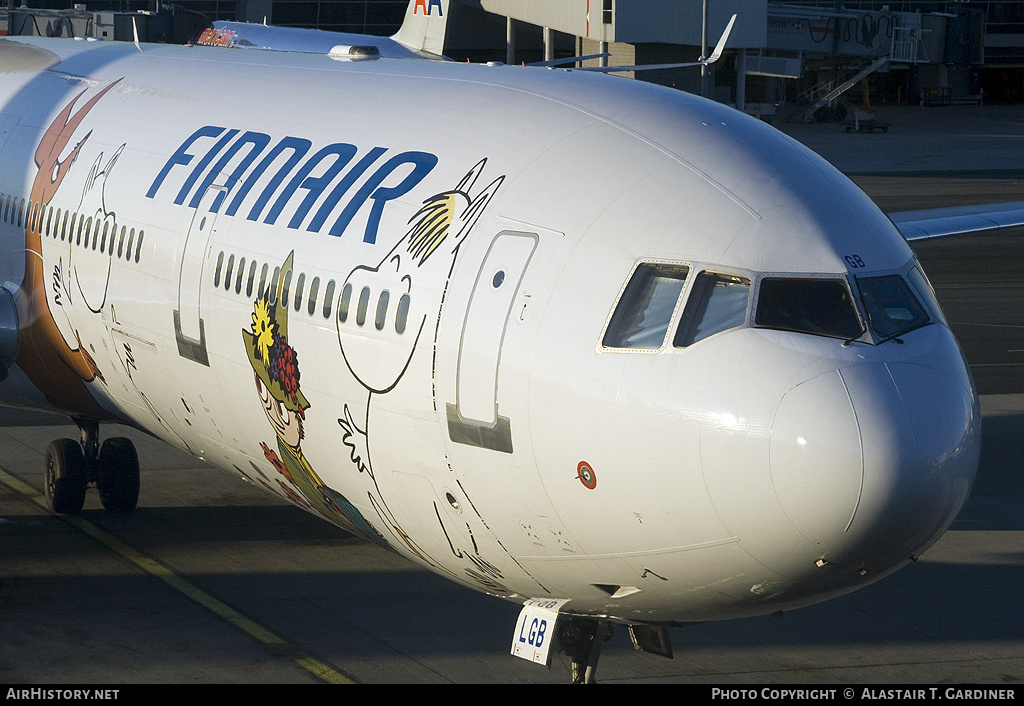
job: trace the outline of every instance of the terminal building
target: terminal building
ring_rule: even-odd
[[[749,0],[450,0],[445,54],[455,60],[523,62],[607,53],[585,63],[624,66],[694,61],[713,47],[732,13],[738,15],[725,56],[705,73],[688,69],[619,72],[624,75],[698,93],[766,118],[827,118],[855,106],[868,112],[876,104],[944,105],[964,103],[1024,101],[1024,0],[1000,2],[982,0],[935,2],[921,1]],[[145,41],[186,42],[211,21],[233,20],[352,33],[391,35],[398,30],[407,6],[406,0],[176,0],[174,5],[155,0],[23,0],[6,0],[7,10],[0,9],[0,34],[82,35],[131,41],[137,29]]]

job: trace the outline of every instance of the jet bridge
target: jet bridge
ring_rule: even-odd
[[[84,4],[76,4],[73,8],[60,10],[26,7],[23,2],[18,8],[0,8],[0,36],[32,36],[93,38],[101,40],[133,41],[184,44],[209,22],[201,13],[176,5],[163,4],[155,11],[89,11]]]
[[[982,63],[981,29],[973,35],[974,46],[958,58],[952,56],[947,44],[955,30],[963,27],[963,19],[947,15],[889,11],[837,10],[772,3],[768,8],[768,32],[766,46],[755,53],[748,52],[737,80],[743,83],[749,74],[794,79],[815,79],[794,97],[782,101],[793,107],[807,119],[822,107],[834,104],[846,92],[874,72],[899,67],[930,64],[944,68],[947,63]],[[956,44],[964,45],[963,33],[959,32]]]
[[[624,65],[692,60],[708,51],[732,13],[739,14],[727,47],[736,51],[737,82],[734,101],[743,108],[747,76],[765,76],[812,84],[794,98],[784,95],[793,89],[785,87],[777,101],[813,112],[824,103],[832,102],[873,72],[928,64],[932,70],[920,72],[922,90],[950,88],[952,67],[983,63],[984,12],[968,9],[958,15],[838,9],[833,1],[810,5],[791,5],[763,0],[711,0],[707,3],[660,0],[457,0],[460,4],[507,18],[507,62],[516,61],[516,29],[528,24],[542,29],[546,60],[554,58],[555,32],[576,37],[576,56],[608,53],[611,57],[584,64]],[[692,72],[637,72],[634,77],[693,90]],[[732,103],[733,96],[712,95]]]

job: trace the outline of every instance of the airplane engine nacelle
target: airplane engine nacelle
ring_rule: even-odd
[[[11,291],[5,286],[0,288],[0,381],[6,379],[9,368],[13,364],[18,351],[19,335],[19,320],[17,306]]]

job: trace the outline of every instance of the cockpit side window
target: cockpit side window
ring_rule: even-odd
[[[923,271],[919,266],[915,266],[908,272],[908,277],[918,296],[928,311],[933,320],[948,326],[948,323],[937,299],[934,288]]]
[[[872,329],[879,335],[885,337],[897,336],[928,324],[931,320],[927,312],[914,295],[906,281],[899,275],[893,274],[873,277],[858,277],[856,281]]]
[[[846,281],[842,279],[779,277],[765,277],[760,281],[754,322],[756,326],[845,339],[859,338],[865,331]]]
[[[609,348],[642,349],[656,350],[661,348],[689,271],[687,266],[679,264],[655,263],[643,263],[638,265],[620,297],[602,340],[602,346]]]
[[[685,347],[725,330],[743,325],[746,321],[750,284],[750,280],[744,277],[704,271],[698,274],[673,342],[676,347]]]

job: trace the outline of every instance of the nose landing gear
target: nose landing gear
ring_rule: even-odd
[[[66,438],[52,441],[45,453],[44,495],[50,509],[56,514],[78,514],[84,506],[85,494],[90,483],[95,484],[103,507],[110,512],[121,513],[131,512],[137,504],[140,482],[138,457],[133,443],[125,437],[112,437],[99,444],[98,423],[93,420],[75,420],[81,431],[81,442]]]
[[[609,621],[603,620],[573,617],[559,622],[558,637],[561,648],[571,659],[571,678],[573,684],[589,684],[596,683],[596,671],[602,645],[612,637],[612,627]]]

